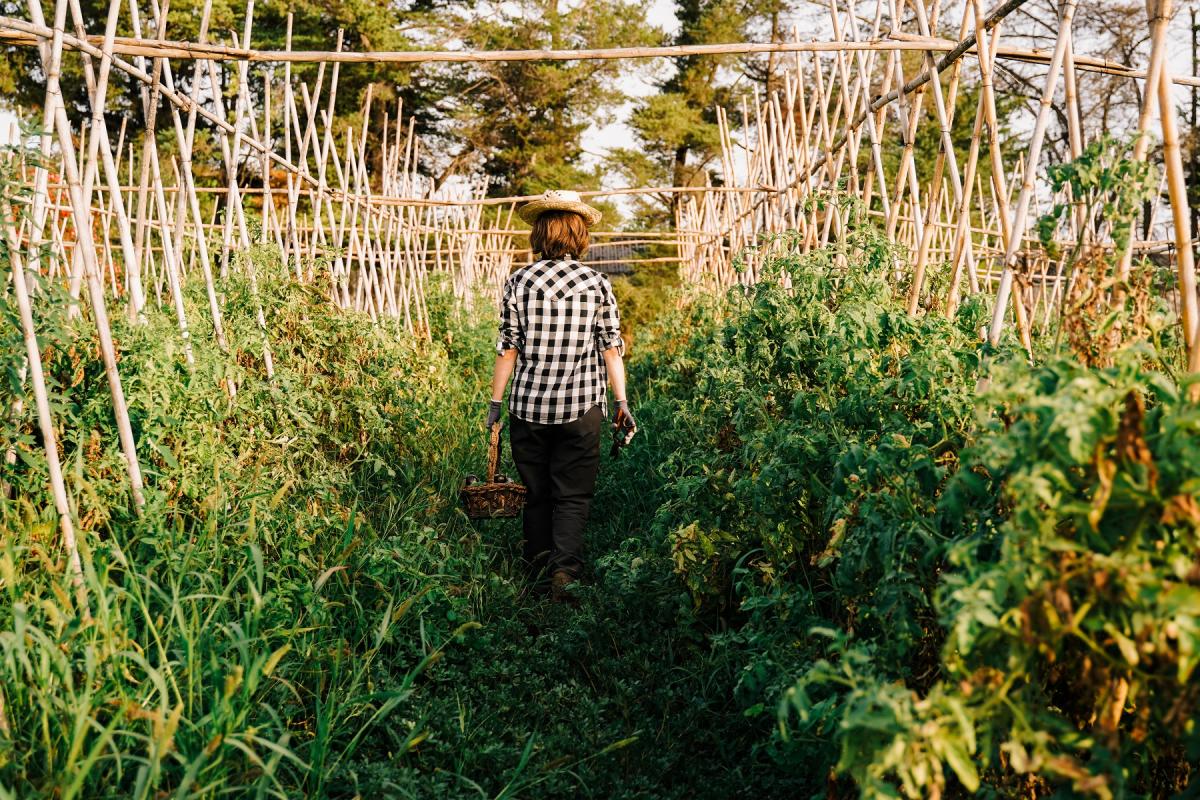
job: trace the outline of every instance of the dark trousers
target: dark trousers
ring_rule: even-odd
[[[562,570],[577,578],[581,572],[584,531],[588,518],[600,460],[600,432],[604,416],[598,404],[573,422],[558,424],[541,424],[510,417],[510,442],[513,459],[527,492],[523,518],[523,553],[526,565],[532,575],[549,574]]]

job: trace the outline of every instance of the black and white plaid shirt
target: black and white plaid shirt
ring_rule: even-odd
[[[597,404],[607,415],[606,398],[607,370],[601,353],[616,346],[624,353],[615,296],[605,276],[571,258],[539,261],[511,274],[503,291],[497,353],[518,349],[518,358],[509,401],[509,412],[524,421],[547,424],[560,424],[576,420]]]

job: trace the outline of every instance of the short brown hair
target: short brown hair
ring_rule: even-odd
[[[589,246],[589,237],[586,221],[581,214],[571,211],[554,210],[544,212],[534,221],[530,235],[531,249],[543,257],[556,259],[569,255],[581,259]]]

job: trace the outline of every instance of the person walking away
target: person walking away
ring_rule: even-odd
[[[527,492],[523,518],[523,560],[531,582],[539,582],[549,575],[552,596],[560,601],[570,599],[569,587],[582,575],[584,536],[600,461],[601,427],[608,414],[606,387],[611,382],[616,408],[612,425],[626,444],[638,430],[627,399],[623,359],[624,349],[616,300],[607,277],[579,262],[589,244],[588,229],[601,221],[600,211],[582,202],[575,191],[550,190],[517,212],[532,228],[529,241],[539,260],[512,273],[504,286],[490,404],[486,419],[488,429],[501,418],[504,391],[512,377],[508,406],[511,453]]]

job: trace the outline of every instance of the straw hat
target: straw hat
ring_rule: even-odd
[[[519,217],[528,224],[532,224],[544,212],[557,210],[574,212],[583,216],[589,228],[601,221],[602,215],[599,210],[582,202],[578,192],[571,190],[554,189],[545,191],[540,199],[529,202],[518,210]]]

